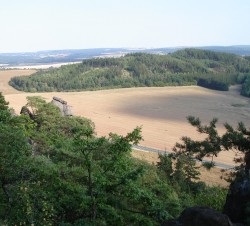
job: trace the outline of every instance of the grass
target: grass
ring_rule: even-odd
[[[230,184],[223,179],[220,178],[223,177],[223,173],[220,168],[214,167],[209,170],[205,169],[204,167],[200,167],[199,172],[200,170],[201,175],[200,176],[200,180],[206,183],[207,185],[214,186],[228,187],[229,185]],[[153,153],[144,151],[137,150],[133,150],[132,155],[134,157],[144,161],[148,162],[152,164],[156,164],[159,160],[158,155],[157,153]]]

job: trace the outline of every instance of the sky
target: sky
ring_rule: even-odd
[[[0,0],[0,53],[9,52],[27,52],[43,50],[72,49],[103,48],[152,48],[186,46],[203,46],[220,45],[224,46],[237,45],[250,45],[250,0]]]

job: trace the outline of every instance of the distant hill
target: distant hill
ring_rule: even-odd
[[[128,54],[123,57],[117,58],[96,58],[85,60],[81,63],[72,65],[63,66],[57,69],[48,69],[44,71],[39,71],[34,75],[26,77],[20,77],[12,78],[10,85],[19,90],[31,92],[71,91],[91,90],[117,88],[152,86],[171,86],[198,85],[217,90],[227,90],[231,84],[244,83],[250,75],[250,61],[241,56],[198,49],[184,49],[165,55],[142,53],[136,53]]]
[[[160,54],[165,54],[172,53],[185,48],[186,47],[177,47],[175,48],[166,48],[144,49],[140,49],[118,48],[99,48],[93,49],[53,50],[33,52],[15,53],[0,53],[0,67],[16,66],[25,65],[33,65],[46,64],[57,63],[72,62],[76,62],[91,58],[100,57],[106,58],[107,57],[118,57],[126,55],[124,54],[139,52],[145,53]],[[207,50],[227,53],[231,53],[244,56],[250,55],[250,45],[243,46],[218,46],[198,47],[196,48]]]
[[[249,56],[250,54],[250,45],[237,45],[233,46],[213,46],[201,47],[197,47],[201,49],[213,51],[227,53],[231,53],[244,56]]]
[[[244,56],[250,56],[250,45],[237,45],[233,46],[212,46],[194,47],[184,47],[168,48],[164,48],[152,49],[147,53],[154,53],[152,52],[166,54],[174,52],[188,48],[193,48],[212,51],[226,53],[229,53]]]

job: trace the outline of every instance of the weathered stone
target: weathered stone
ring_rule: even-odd
[[[67,102],[62,99],[58,97],[53,97],[53,101],[54,100],[63,104],[67,105]]]
[[[233,224],[230,220],[228,216],[212,209],[207,207],[203,207],[195,206],[197,207],[192,207],[185,209],[177,220],[173,220],[164,222],[161,226],[236,226],[236,224]]]
[[[27,106],[23,106],[21,109],[20,114],[26,115],[30,117],[32,119],[34,119],[34,116],[30,110],[29,110]]]
[[[63,111],[65,116],[73,116],[73,114],[72,107],[68,105],[63,105]]]
[[[67,105],[67,102],[58,97],[53,97],[53,99],[51,103],[58,107],[60,109],[62,116],[73,116],[73,111],[71,106]]]
[[[231,226],[233,225],[228,216],[212,209],[207,207],[192,207],[185,210],[184,210],[179,218],[179,222],[184,226],[202,226],[200,225],[207,226]]]
[[[226,202],[224,208],[224,213],[228,215],[232,221],[232,222],[243,223],[244,219],[246,219],[246,211],[245,213],[247,201],[248,202],[250,203],[250,179],[245,178],[243,179],[239,179],[234,181],[230,186],[226,200]]]

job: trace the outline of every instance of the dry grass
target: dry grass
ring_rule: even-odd
[[[36,72],[36,70],[0,70],[0,92],[1,92],[5,95],[10,94],[14,94],[21,93],[12,87],[8,85],[9,80],[13,77],[17,76],[30,75]]]
[[[203,167],[202,166],[199,170],[201,174],[200,176],[200,180],[205,182],[208,185],[213,185],[225,187],[229,187],[230,184],[226,181],[223,179],[221,179],[221,176],[223,176],[223,173],[222,173],[220,168],[217,168],[215,167],[209,170],[208,170]]]
[[[50,102],[53,96],[57,96],[67,101],[73,108],[76,115],[80,115],[92,119],[96,126],[96,131],[99,136],[107,136],[111,131],[121,134],[125,134],[137,126],[142,126],[142,133],[144,140],[141,145],[162,150],[171,150],[175,143],[179,141],[181,137],[185,135],[190,136],[194,139],[200,139],[201,136],[196,132],[194,128],[187,123],[186,116],[191,115],[198,117],[207,124],[214,116],[219,119],[218,129],[221,134],[224,130],[223,125],[226,121],[236,127],[238,121],[244,122],[247,127],[250,127],[250,99],[239,95],[238,88],[240,87],[235,86],[228,92],[215,91],[195,86],[183,87],[136,88],[97,91],[75,92],[45,93],[36,93],[34,94],[18,92],[12,88],[6,89],[8,85],[6,81],[12,76],[16,75],[20,75],[21,71],[16,70],[14,71],[4,71],[5,74],[0,74],[0,82],[3,86],[6,99],[15,110],[19,112],[21,108],[26,102],[26,96],[37,95],[44,97]],[[227,164],[233,164],[233,152],[223,152],[215,161]],[[32,70],[27,70],[22,72],[24,74],[28,72],[32,74]]]
[[[215,167],[209,170],[205,169],[204,167],[200,167],[199,172],[200,170],[201,175],[200,176],[200,180],[204,182],[208,185],[212,186],[214,185],[219,186],[226,187],[230,186],[228,185],[230,184],[220,177],[223,176],[223,175],[220,168],[217,168]],[[144,161],[148,162],[152,164],[156,164],[159,160],[158,155],[157,153],[151,153],[143,151],[137,150],[133,150],[132,155],[134,157]]]

